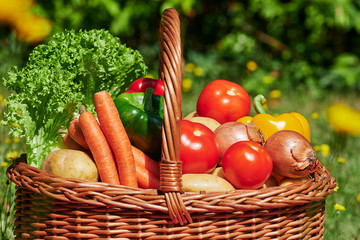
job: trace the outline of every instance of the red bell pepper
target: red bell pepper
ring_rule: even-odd
[[[164,96],[164,84],[162,80],[160,80],[149,78],[141,78],[136,80],[132,83],[127,91],[125,91],[126,93],[141,92],[146,92],[147,87],[148,88],[150,88],[154,89],[154,94],[162,96]]]

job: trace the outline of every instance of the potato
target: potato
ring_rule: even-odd
[[[92,158],[87,154],[82,151],[77,150],[65,149],[60,149],[52,152],[46,156],[42,164],[42,170],[48,173],[56,175],[61,177],[68,178],[74,178],[94,182],[98,181],[98,171],[96,166]]]
[[[279,186],[283,186],[282,187],[292,184],[297,183],[304,183],[308,180],[310,179],[308,177],[298,178],[292,178],[286,177],[284,178],[280,181]]]
[[[192,122],[197,122],[203,124],[213,131],[214,132],[220,125],[221,124],[214,119],[207,117],[202,117],[196,116],[188,119],[186,119]]]
[[[182,177],[182,189],[186,192],[198,192],[202,191],[209,192],[230,191],[235,189],[228,181],[220,177],[210,174],[183,174]]]
[[[261,188],[266,188],[273,187],[278,185],[276,178],[274,176],[270,175],[270,176],[266,182],[265,182]]]
[[[190,113],[183,118],[184,120],[188,120],[192,118],[197,116],[197,115],[196,111],[194,111]]]

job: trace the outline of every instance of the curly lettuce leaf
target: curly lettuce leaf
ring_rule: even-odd
[[[121,43],[119,38],[112,36],[107,30],[98,30],[80,31],[70,30],[55,35],[48,43],[37,46],[31,54],[25,67],[20,70],[16,67],[11,68],[4,80],[4,85],[14,92],[7,98],[8,104],[4,113],[5,119],[2,124],[11,126],[11,132],[14,136],[25,138],[28,164],[40,168],[43,160],[52,150],[59,140],[58,130],[62,126],[67,126],[77,110],[78,105],[83,104],[94,113],[93,98],[94,93],[104,90],[108,91],[112,97],[116,97],[130,85],[132,81],[145,75],[147,68],[140,53]]]

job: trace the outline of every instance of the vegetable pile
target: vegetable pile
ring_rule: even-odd
[[[199,188],[203,187],[203,191],[220,191],[229,190],[226,184],[219,184],[218,178],[224,179],[236,189],[256,189],[277,186],[284,186],[295,183],[301,184],[311,178],[319,163],[310,141],[310,127],[306,118],[298,112],[284,113],[276,117],[266,113],[262,107],[266,100],[264,96],[258,95],[253,100],[253,105],[257,115],[249,116],[251,102],[249,94],[238,84],[221,79],[212,81],[204,88],[199,97],[196,107],[196,111],[192,112],[181,121],[181,126],[188,125],[194,119],[205,119],[199,122],[204,126],[181,127],[181,152],[184,175],[192,173],[193,181],[202,181],[194,183],[188,180],[189,176],[183,179],[183,188],[189,191],[199,192]],[[216,176],[215,180],[206,176],[210,174]],[[209,181],[213,183],[209,189]],[[214,121],[218,123],[214,128]]]
[[[83,104],[79,106],[80,115],[71,121],[63,139],[63,143],[67,148],[53,151],[47,155],[41,167],[46,172],[64,177],[77,178],[89,181],[101,181],[110,184],[123,185],[131,187],[154,188],[159,188],[160,184],[160,171],[158,162],[145,155],[143,147],[141,150],[133,146],[127,133],[114,101],[108,92],[105,90],[94,93],[94,102],[96,115],[88,111]],[[89,161],[84,162],[85,158],[90,160],[96,167],[96,178],[89,179],[86,175],[94,176],[94,171],[89,170],[90,173],[83,173],[82,169]],[[58,169],[69,169],[69,171],[62,171]],[[67,153],[71,150],[71,154]],[[79,157],[82,153],[83,157]]]
[[[65,178],[76,178],[88,181],[99,181],[111,184],[133,187],[158,189],[160,185],[160,161],[162,138],[164,84],[158,79],[143,78],[146,68],[140,53],[122,45],[119,40],[103,30],[79,31],[68,31],[57,35],[48,43],[37,47],[31,55],[28,63],[21,71],[13,67],[5,79],[5,85],[16,92],[8,98],[9,103],[6,113],[6,124],[15,124],[12,130],[15,136],[26,138],[28,164]],[[301,184],[308,180],[319,164],[310,141],[310,125],[304,116],[295,112],[273,116],[266,113],[262,107],[266,100],[261,94],[253,98],[253,105],[257,115],[249,116],[251,108],[251,98],[245,89],[236,83],[221,79],[212,81],[204,88],[199,97],[194,111],[180,121],[180,159],[182,163],[182,185],[185,192],[195,192],[232,191],[238,189],[256,189],[293,184]]]
[[[180,159],[182,163],[182,182],[183,190],[189,192],[199,192],[230,191],[238,189],[256,189],[293,184],[302,184],[308,180],[319,164],[314,151],[306,136],[310,137],[309,131],[302,131],[288,130],[282,121],[288,121],[288,118],[269,121],[267,124],[276,124],[277,129],[273,128],[272,132],[264,131],[251,120],[264,116],[264,112],[257,114],[252,118],[247,115],[236,113],[232,119],[219,123],[215,115],[211,117],[194,111],[180,121],[181,133],[180,142],[181,146]],[[154,130],[161,132],[163,113],[161,92],[154,93],[156,86],[149,83],[158,80],[148,79],[146,89],[141,89],[126,91],[116,96],[111,97],[107,91],[101,91],[94,94],[95,113],[88,112],[83,104],[79,106],[80,117],[74,117],[70,122],[68,128],[62,131],[63,142],[67,149],[61,149],[82,152],[96,164],[98,170],[99,180],[111,184],[119,184],[134,187],[159,189],[160,183],[160,172],[159,168],[161,137],[155,137]],[[224,91],[216,94],[224,106],[218,109],[217,114],[221,115],[223,110],[230,114],[225,104],[231,104],[236,101],[235,106],[240,107],[244,97],[231,98],[238,94],[245,94],[243,89],[239,92],[233,89],[234,82],[227,86],[223,80],[219,81],[215,80],[212,85],[222,84],[223,89],[214,88],[210,91]],[[56,173],[64,178],[69,176],[55,170],[60,168],[58,158],[62,150],[58,150],[49,154],[43,164],[42,168],[50,173]],[[75,164],[78,160],[70,161],[77,157],[67,155],[68,164]],[[210,101],[214,98],[209,93],[206,97],[203,101]],[[151,123],[153,117],[157,117],[157,126]],[[149,146],[158,146],[151,150],[152,156],[148,154]],[[295,119],[293,125],[297,123],[301,126],[301,121]],[[74,173],[73,177],[87,179]],[[221,101],[222,93],[227,100]],[[305,118],[301,117],[302,122],[308,123]],[[258,101],[259,97],[255,97],[254,102]],[[138,84],[138,79],[132,84]],[[48,171],[50,164],[52,171]],[[245,104],[250,100],[246,99]]]

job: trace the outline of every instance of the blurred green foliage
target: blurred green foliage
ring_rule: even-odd
[[[266,87],[261,81],[262,77],[277,75],[274,82],[267,87],[272,88],[292,89],[296,86],[302,85],[308,88],[317,96],[321,97],[325,89],[334,88],[338,90],[359,90],[360,86],[358,59],[360,39],[359,37],[360,25],[359,19],[360,3],[355,1],[334,1],[330,0],[314,1],[305,1],[254,0],[241,2],[229,1],[211,4],[203,2],[202,8],[190,22],[187,31],[200,33],[186,40],[199,41],[190,46],[193,50],[210,52],[206,49],[213,49],[213,44],[215,44],[219,60],[226,60],[226,64],[238,66],[243,69],[245,64],[250,60],[255,61],[259,67],[252,75],[245,71],[238,71],[237,78],[241,77],[250,91]],[[220,75],[235,80],[234,76],[227,76],[233,72],[226,70]]]
[[[246,86],[249,92],[264,92],[275,88],[284,90],[296,87],[305,87],[313,97],[322,97],[326,89],[345,90],[360,90],[360,68],[359,61],[360,47],[360,5],[359,1],[323,0],[301,0],[297,1],[277,0],[252,0],[242,1],[226,0],[222,1],[168,0],[157,0],[151,1],[141,0],[127,1],[105,0],[37,0],[33,11],[47,17],[53,21],[53,33],[69,29],[83,29],[106,28],[129,46],[141,50],[149,66],[156,72],[157,60],[157,31],[161,14],[166,7],[175,7],[181,15],[185,62],[191,62],[206,69],[206,74],[199,79],[209,81],[220,78],[236,81]],[[9,29],[0,31],[2,40],[2,47],[17,45],[9,42],[14,41]],[[15,53],[8,50],[0,50],[0,61],[6,60],[11,64],[22,65],[19,61],[15,62],[9,61],[7,57]],[[248,71],[246,64],[253,60],[259,67],[253,71]],[[26,45],[30,52],[34,46]],[[7,66],[2,66],[1,73],[5,71]]]

